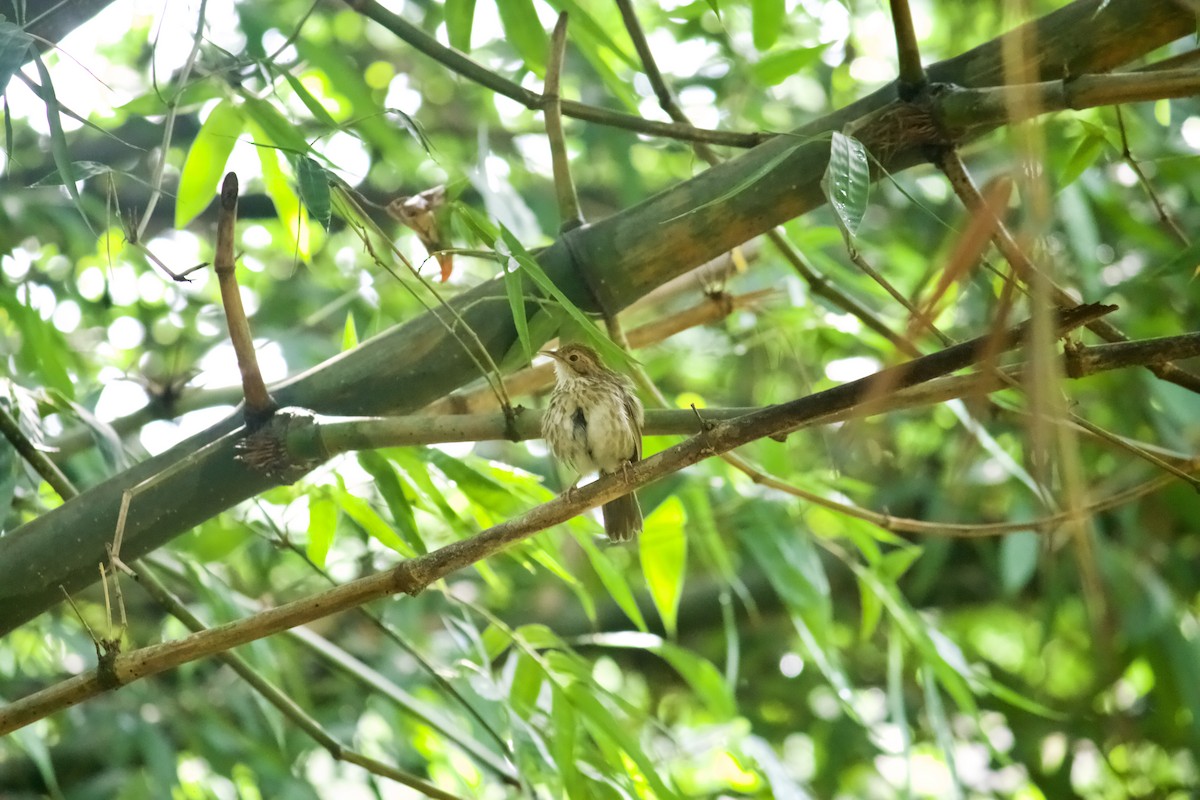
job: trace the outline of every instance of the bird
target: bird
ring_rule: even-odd
[[[595,350],[583,344],[566,344],[558,349],[541,351],[555,361],[556,381],[542,423],[542,433],[554,457],[582,475],[594,471],[602,476],[624,471],[630,464],[641,460],[644,410],[630,380],[624,375],[606,367]],[[641,509],[635,493],[631,492],[605,504],[602,509],[605,530],[611,542],[630,542],[642,529],[643,521]]]

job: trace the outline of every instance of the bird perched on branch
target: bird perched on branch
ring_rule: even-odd
[[[543,419],[542,433],[555,457],[581,474],[594,471],[604,475],[621,472],[632,463],[640,460],[642,453],[641,433],[644,420],[644,409],[627,377],[604,366],[595,350],[580,344],[568,344],[557,350],[542,351],[555,361],[557,381]],[[642,528],[642,513],[635,493],[631,492],[605,504],[602,509],[605,530],[611,542],[631,541]]]

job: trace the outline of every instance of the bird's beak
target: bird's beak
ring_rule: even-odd
[[[557,350],[543,350],[538,352],[540,355],[544,355],[556,360],[560,360],[559,355]]]

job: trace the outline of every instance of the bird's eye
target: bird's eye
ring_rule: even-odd
[[[574,362],[578,361],[579,357],[577,354],[571,354],[568,358],[569,361]]]

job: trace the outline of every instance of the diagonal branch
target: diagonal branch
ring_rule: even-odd
[[[442,44],[416,26],[372,0],[345,0],[346,4],[359,13],[373,20],[421,52],[459,74],[532,110],[540,110],[545,106],[546,98],[495,73],[458,51]],[[655,121],[574,101],[562,101],[562,113],[572,117],[654,136],[738,147],[753,147],[770,138],[774,134],[729,132],[696,128],[688,125]]]
[[[185,638],[117,655],[103,671],[92,670],[0,708],[0,736],[103,692],[155,674],[396,593],[418,594],[433,582],[492,555],[543,530],[695,463],[764,437],[779,435],[848,409],[873,396],[881,383],[890,387],[913,386],[975,363],[1001,338],[1006,349],[1018,346],[1028,334],[1028,324],[1006,330],[1003,337],[988,335],[879,372],[872,376],[726,422],[716,423],[686,441],[630,466],[625,475],[607,476],[487,530],[402,563],[393,568],[240,620],[193,634]],[[1064,311],[1057,327],[1060,335],[1093,317],[1115,309],[1111,306],[1092,305]],[[1193,344],[1200,350],[1200,335]]]
[[[828,161],[828,140],[819,136],[871,115],[866,131],[871,134],[881,109],[899,107],[894,86],[888,86],[846,107],[763,144],[610,217],[572,231],[571,250],[561,239],[539,253],[539,264],[566,296],[582,308],[619,311],[656,287],[706,261],[826,202],[819,183]],[[60,584],[73,592],[96,581],[96,564],[105,558],[104,543],[115,527],[123,493],[154,475],[168,475],[140,496],[126,523],[124,552],[135,559],[225,509],[277,483],[233,460],[241,416],[233,416],[173,448],[96,486],[0,540],[0,635],[62,601]],[[456,318],[440,307],[394,328],[277,387],[273,394],[283,406],[300,406],[321,413],[364,415],[410,412],[444,396],[478,375],[476,361],[445,327],[470,327],[494,358],[501,358],[517,340],[502,281],[490,281],[462,294],[449,305],[461,315]],[[1113,69],[1194,30],[1195,18],[1171,0],[1107,0],[1099,12],[1096,0],[1080,0],[955,58],[926,66],[930,81],[968,86],[993,85],[1002,81],[1002,43],[1015,35],[1039,42],[1038,81]],[[891,174],[927,160],[924,139],[900,138],[879,162]],[[604,281],[585,287],[575,268],[576,259],[604,265]],[[985,128],[971,129],[970,136],[984,134]]]

